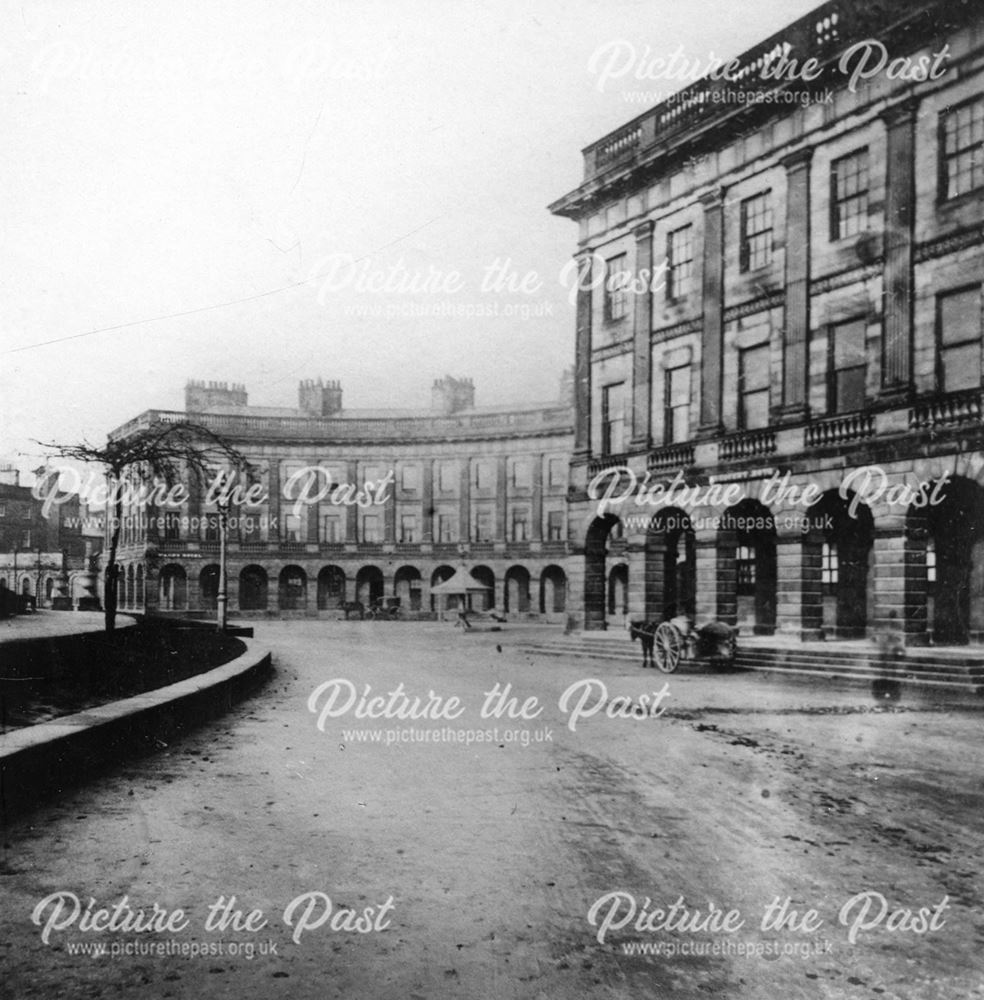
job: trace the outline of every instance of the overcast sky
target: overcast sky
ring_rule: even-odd
[[[812,1],[636,0],[421,0],[417,1],[213,0],[177,4],[59,0],[14,6],[4,0],[0,46],[0,246],[0,453],[27,470],[37,464],[32,440],[95,440],[146,408],[181,409],[188,377],[245,382],[255,405],[296,406],[297,380],[306,377],[340,378],[349,407],[428,405],[430,383],[444,373],[473,376],[479,405],[554,398],[561,369],[573,362],[573,309],[560,275],[576,244],[576,227],[544,207],[581,181],[581,148],[644,110],[625,91],[678,89],[680,81],[632,79],[633,56],[668,56],[679,48],[691,61],[735,55],[815,6]],[[516,276],[534,271],[543,288],[532,294],[497,295],[480,289],[487,268],[508,258]],[[371,292],[357,284],[399,272],[429,286],[413,294]],[[627,74],[600,87],[598,49],[620,42]],[[472,318],[408,315],[451,305],[499,313]]]

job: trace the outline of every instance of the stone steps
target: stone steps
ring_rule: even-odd
[[[887,679],[899,681],[904,685],[984,694],[984,652],[977,656],[957,650],[911,651],[902,659],[887,665],[880,663],[875,648],[867,649],[860,643],[853,648],[842,647],[836,643],[830,643],[828,648],[785,646],[742,645],[739,637],[739,648],[734,664],[735,669],[758,671],[804,678],[812,678],[870,684],[874,681]],[[640,646],[620,634],[580,635],[533,639],[519,643],[520,650],[537,655],[581,659],[605,660],[641,666]],[[706,661],[682,661],[679,670],[684,673],[705,671],[710,666]]]

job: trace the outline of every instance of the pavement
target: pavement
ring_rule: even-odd
[[[105,629],[105,618],[103,612],[54,611],[43,609],[31,614],[21,615],[0,619],[0,645],[6,642],[42,638],[56,638],[101,631]],[[116,621],[118,629],[135,624],[135,618],[118,613]]]
[[[832,690],[755,674],[665,675],[628,665],[538,657],[519,651],[530,629],[466,635],[449,624],[292,621],[258,624],[257,639],[276,651],[276,674],[258,696],[158,754],[135,761],[5,827],[0,882],[0,997],[22,997],[505,998],[939,998],[984,996],[981,842],[984,758],[980,709],[912,701],[886,705],[858,689]],[[371,718],[415,708],[431,718]]]

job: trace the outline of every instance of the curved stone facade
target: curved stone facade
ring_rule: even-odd
[[[148,411],[113,433],[118,437],[158,423],[188,420],[218,434],[248,458],[254,502],[229,509],[226,551],[229,612],[244,616],[339,616],[348,602],[368,606],[382,598],[399,597],[403,614],[420,618],[442,613],[458,601],[432,597],[430,589],[463,564],[490,590],[469,600],[476,609],[493,608],[507,615],[563,621],[568,608],[568,538],[566,503],[574,415],[569,401],[511,409],[478,409],[471,380],[444,379],[435,382],[431,409],[416,411],[345,411],[338,382],[302,381],[298,410],[273,410],[248,406],[243,386],[190,382],[187,403],[208,408],[183,412]],[[219,510],[201,486],[179,508],[126,511],[118,555],[121,609],[210,615],[215,612],[219,575]]]

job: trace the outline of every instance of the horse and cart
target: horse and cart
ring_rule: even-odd
[[[675,672],[682,660],[696,658],[705,659],[716,665],[729,665],[733,662],[737,646],[737,629],[719,621],[713,621],[695,630],[692,620],[684,614],[658,622],[629,622],[630,639],[642,641],[643,667],[654,667],[665,673]]]
[[[349,620],[350,615],[357,615],[360,620],[398,620],[402,614],[401,601],[400,597],[384,597],[372,600],[368,607],[361,601],[347,601],[340,603],[339,608],[343,611],[345,621]]]

